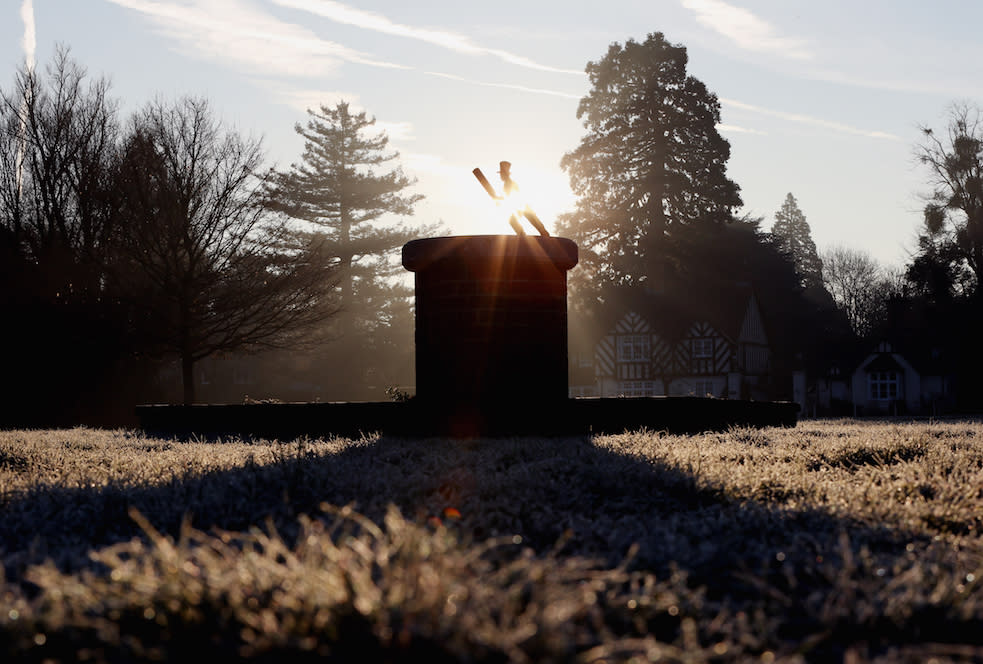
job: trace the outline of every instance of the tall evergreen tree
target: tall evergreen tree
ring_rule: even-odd
[[[335,391],[328,393],[332,398],[351,398],[356,385],[365,382],[367,373],[373,373],[371,348],[376,334],[385,334],[388,320],[385,314],[390,299],[409,298],[408,290],[393,284],[391,278],[402,270],[392,259],[397,249],[410,240],[433,231],[431,226],[408,227],[396,218],[412,215],[414,206],[424,196],[406,192],[416,181],[404,175],[398,163],[399,153],[388,149],[389,140],[385,132],[372,130],[376,120],[363,112],[353,112],[347,102],[340,102],[333,107],[323,105],[316,111],[310,109],[307,125],[298,125],[294,128],[306,141],[300,163],[294,163],[288,171],[275,174],[269,195],[270,207],[306,224],[308,234],[316,238],[339,258],[339,302],[341,309],[332,332],[337,343],[321,358],[329,365],[318,370],[320,374],[331,373]]]
[[[807,288],[822,288],[822,264],[812,237],[809,225],[794,196],[789,192],[782,206],[775,214],[775,222],[771,230],[772,235],[778,240],[780,248],[792,259],[803,286]]]
[[[318,111],[308,110],[310,118],[306,125],[296,125],[295,130],[306,139],[301,163],[293,163],[289,171],[276,174],[271,199],[271,207],[312,225],[314,232],[323,234],[327,242],[335,248],[340,259],[340,301],[343,311],[354,313],[360,291],[373,287],[373,281],[394,273],[380,260],[418,235],[419,230],[412,230],[398,223],[382,224],[384,215],[410,216],[423,195],[403,193],[416,182],[405,176],[398,165],[382,173],[376,169],[399,158],[398,152],[387,152],[389,139],[385,132],[370,133],[375,121],[364,112],[354,113],[346,102],[340,102],[332,108],[322,105]]]
[[[559,219],[558,231],[577,241],[581,250],[580,284],[601,282],[627,285],[649,283],[661,287],[669,237],[676,226],[700,222],[723,222],[729,220],[733,209],[741,204],[738,187],[724,173],[731,146],[715,129],[721,118],[718,99],[703,83],[686,72],[688,56],[685,47],[669,43],[661,33],[653,33],[642,44],[630,39],[623,45],[612,43],[605,57],[586,66],[592,89],[580,102],[577,113],[587,130],[578,147],[560,161],[579,199],[574,210]]]

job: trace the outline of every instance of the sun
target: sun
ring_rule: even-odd
[[[472,173],[476,166],[480,168],[497,195],[503,194],[503,184],[499,174],[499,162],[486,159],[469,162],[447,162],[436,156],[412,155],[411,170],[419,179],[419,190],[425,197],[414,214],[440,223],[445,235],[512,234],[508,219],[518,205],[529,205],[552,235],[558,215],[574,208],[576,198],[569,186],[567,177],[559,167],[531,160],[526,161],[516,157],[511,166],[511,176],[520,189],[510,201],[498,201],[489,196]],[[536,235],[536,230],[524,219],[521,225],[526,233]]]
[[[469,225],[472,233],[507,234],[513,232],[509,225],[509,218],[516,211],[528,206],[542,221],[548,231],[553,235],[556,216],[573,208],[576,199],[569,187],[566,177],[561,170],[512,163],[511,176],[518,188],[510,195],[504,197],[503,184],[496,166],[482,170],[489,183],[503,200],[495,200],[483,192],[479,182],[473,181],[472,187],[474,212]],[[526,233],[534,235],[538,232],[525,219],[520,224]]]

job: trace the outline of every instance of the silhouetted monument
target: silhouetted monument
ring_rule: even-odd
[[[488,235],[432,238],[413,241],[403,247],[403,266],[415,273],[416,315],[416,371],[417,399],[424,408],[447,422],[451,431],[518,430],[535,428],[529,419],[540,421],[544,415],[555,413],[568,398],[566,272],[578,263],[577,247],[570,239],[524,235]]]

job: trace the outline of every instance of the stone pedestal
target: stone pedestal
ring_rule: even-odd
[[[568,398],[566,272],[577,263],[577,247],[571,240],[555,237],[486,235],[421,239],[403,246],[403,265],[416,275],[416,353],[417,399],[426,412],[440,420],[445,414],[453,433],[474,429],[477,434],[496,429],[496,422],[507,428],[523,429],[520,423],[562,408]]]

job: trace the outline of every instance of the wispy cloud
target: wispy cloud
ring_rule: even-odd
[[[560,68],[542,64],[527,58],[504,50],[485,47],[475,43],[466,36],[451,32],[396,23],[383,15],[359,9],[331,0],[273,0],[278,5],[311,13],[336,22],[390,35],[417,40],[460,53],[471,55],[489,55],[518,66],[549,72],[582,75],[584,71]]]
[[[359,95],[354,93],[320,89],[305,89],[285,86],[276,81],[257,79],[255,83],[269,90],[276,101],[305,114],[310,110],[318,112],[322,106],[332,108],[340,102],[348,103],[351,111],[355,113],[366,111],[372,117],[371,113],[361,105]],[[377,120],[368,133],[375,134],[384,132],[393,143],[413,142],[416,138],[414,124],[404,121],[387,121]],[[306,123],[306,119],[300,123]]]
[[[313,76],[329,74],[343,61],[379,67],[404,69],[404,65],[378,60],[360,52],[321,38],[308,29],[281,21],[238,0],[195,0],[190,3],[164,0],[108,0],[118,5],[140,13],[155,24],[160,32],[177,42],[181,47],[205,59],[225,62],[252,72],[272,75]]]
[[[32,0],[24,0],[21,6],[20,14],[24,25],[24,33],[22,42],[25,58],[25,63],[29,71],[34,69],[36,48],[36,33],[34,13]]]
[[[863,129],[844,124],[806,115],[774,110],[752,105],[737,100],[721,98],[719,102],[727,106],[796,123],[822,128],[845,134],[856,135],[876,139],[895,141],[904,140],[894,134],[875,130]]]
[[[322,38],[307,27],[284,21],[243,0],[108,0],[115,4],[139,14],[152,23],[157,31],[173,41],[175,48],[205,60],[222,63],[241,71],[247,71],[281,103],[300,110],[317,107],[322,103],[330,105],[341,99],[352,101],[358,96],[282,84],[282,77],[311,78],[333,75],[344,62],[394,69],[413,69],[405,64],[386,61]],[[460,53],[495,56],[518,65],[548,71],[582,74],[582,72],[549,67],[507,52],[476,45],[466,37],[453,33],[398,24],[381,15],[357,9],[335,2],[316,2],[309,0],[271,0],[277,4],[306,11],[343,23],[388,34],[420,40]],[[576,99],[579,95],[548,89],[505,83],[491,83],[448,74],[425,72],[430,75],[473,84]],[[394,126],[391,136],[405,139],[406,129]]]
[[[514,84],[489,82],[446,73],[439,72],[427,71],[426,74],[437,77],[488,87],[500,88],[547,95],[573,99],[579,99],[582,95],[570,93],[544,88],[538,88]]]
[[[813,55],[804,40],[779,35],[771,24],[755,15],[747,9],[730,4],[721,0],[682,0],[682,4],[685,8],[695,12],[700,23],[733,41],[737,46],[748,51],[778,54],[797,59],[812,59]]]
[[[323,89],[319,88],[306,88],[290,86],[276,80],[268,79],[254,79],[255,84],[269,91],[272,99],[279,103],[304,113],[309,109],[317,109],[322,105],[331,107],[342,101],[348,102],[354,109],[359,105],[359,97],[357,93]]]
[[[404,121],[397,122],[381,121],[376,122],[373,128],[376,132],[384,132],[389,139],[395,143],[409,142],[416,140],[413,123]]]

